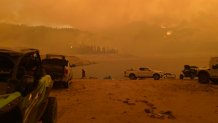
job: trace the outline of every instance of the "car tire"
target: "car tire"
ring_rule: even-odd
[[[57,101],[56,97],[48,97],[48,102],[47,107],[42,118],[42,123],[56,123],[57,117]]]
[[[199,83],[209,83],[210,79],[209,80],[209,75],[206,73],[200,73],[198,77],[198,78]]]
[[[180,74],[180,77],[179,77],[182,81],[184,79],[184,75]]]
[[[218,84],[218,79],[210,79],[214,84]]]
[[[160,75],[158,74],[154,74],[153,77],[154,80],[159,80],[160,79]]]
[[[65,82],[63,83],[65,88],[69,88],[70,84],[68,80],[67,82]]]
[[[136,80],[137,78],[134,74],[130,74],[129,77],[130,80]]]
[[[20,111],[19,107],[16,107],[11,110],[0,115],[0,122],[3,123],[22,123],[23,122],[22,115],[21,111]]]
[[[192,73],[190,76],[190,79],[194,79],[195,77],[194,73],[193,75]]]

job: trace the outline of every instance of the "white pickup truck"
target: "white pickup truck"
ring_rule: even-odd
[[[132,80],[136,80],[138,78],[153,78],[155,80],[160,80],[158,79],[162,78],[163,74],[163,72],[161,71],[152,70],[152,69],[145,67],[141,67],[137,69],[129,69],[125,71],[124,72],[124,76],[127,77]]]
[[[209,83],[210,81],[214,82],[218,82],[218,57],[212,57],[210,60],[209,64],[209,68],[205,68],[199,69],[198,73],[199,83]]]

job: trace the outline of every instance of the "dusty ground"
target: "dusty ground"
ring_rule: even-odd
[[[57,97],[58,101],[58,119],[57,123],[172,123],[218,123],[218,85],[206,84],[201,84],[197,83],[197,80],[170,80],[168,79],[156,81],[151,79],[139,80],[129,81],[131,80],[94,80],[88,79],[86,80],[73,80],[71,87],[68,89],[57,88],[52,91],[52,95]]]

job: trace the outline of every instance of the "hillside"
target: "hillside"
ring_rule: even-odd
[[[79,29],[69,28],[56,28],[41,26],[33,26],[19,25],[7,24],[1,23],[0,26],[0,35],[1,45],[6,46],[31,47],[38,48],[43,52],[51,52],[69,54],[73,53],[72,49],[70,49],[72,45],[73,46],[77,45],[81,42],[85,43],[91,39],[92,35],[91,33],[78,30]]]
[[[218,51],[217,47],[218,43],[217,33],[218,29],[217,17],[205,14],[201,14],[195,17],[188,21],[184,21],[180,23],[172,24],[167,24],[163,25],[161,20],[160,20],[153,24],[149,24],[145,22],[141,21],[133,22],[125,25],[94,33],[82,31],[72,28],[57,28],[41,26],[11,25],[13,24],[0,24],[0,37],[2,44],[12,46],[25,46],[39,48],[42,52],[46,52],[61,53],[69,55],[76,54],[94,54],[115,53],[119,53],[135,55],[135,56],[152,57],[205,57],[216,56]]]

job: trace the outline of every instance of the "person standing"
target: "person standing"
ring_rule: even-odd
[[[84,69],[82,69],[82,79],[86,78],[86,73]]]

